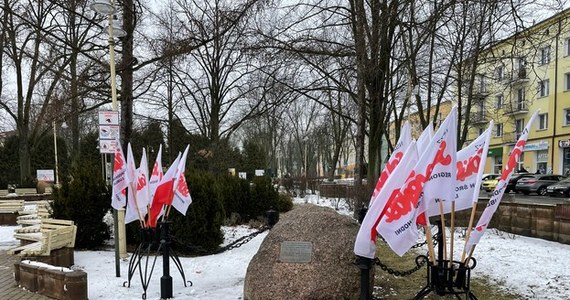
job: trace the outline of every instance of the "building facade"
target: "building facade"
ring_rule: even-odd
[[[493,135],[489,149],[485,172],[490,173],[500,173],[503,168],[516,141],[534,112],[540,110],[539,116],[532,127],[519,164],[519,169],[524,169],[529,172],[549,173],[570,175],[570,10],[566,10],[558,14],[496,44],[484,50],[479,60],[475,82],[474,97],[470,124],[469,141],[485,130],[490,120],[494,121]]]

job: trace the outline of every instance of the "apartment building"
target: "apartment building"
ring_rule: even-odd
[[[530,172],[552,172],[556,174],[570,174],[570,10],[566,10],[558,14],[500,42],[485,50],[480,57],[478,72],[475,81],[476,87],[473,92],[475,107],[472,108],[471,127],[468,140],[472,140],[487,128],[489,120],[494,119],[493,137],[490,144],[485,172],[500,172],[506,162],[515,143],[535,110],[540,110],[539,116],[531,130],[518,166]]]

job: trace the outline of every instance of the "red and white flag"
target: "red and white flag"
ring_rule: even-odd
[[[161,161],[162,149],[162,145],[160,145],[158,153],[154,164],[153,167],[149,181],[149,187],[150,199],[152,199],[159,183],[163,176],[162,164]]]
[[[401,160],[406,150],[410,144],[412,140],[411,132],[411,128],[410,123],[406,121],[401,130],[399,139],[395,146],[393,151],[378,179],[370,200],[369,207],[375,202],[383,186],[390,175],[395,169]]]
[[[139,217],[137,209],[136,196],[136,187],[137,173],[136,166],[130,142],[128,143],[127,154],[127,173],[129,178],[128,195],[128,202],[125,214],[125,224],[127,224],[140,218]]]
[[[457,171],[455,189],[455,211],[459,211],[471,208],[478,199],[480,191],[481,180],[483,175],[493,126],[493,121],[491,121],[488,128],[477,138],[467,146],[457,153]],[[451,213],[451,202],[447,201],[444,204],[444,213]],[[431,216],[436,214],[427,214]]]
[[[493,215],[497,209],[509,180],[516,169],[531,128],[540,110],[537,110],[530,118],[527,125],[522,132],[510,155],[507,163],[502,172],[495,189],[493,192],[489,201],[468,241],[467,242],[465,252],[469,253],[474,246],[479,242],[485,230],[489,224]]]
[[[112,200],[111,204],[113,208],[118,209],[123,208],[126,204],[126,189],[128,186],[130,180],[128,175],[125,157],[119,140],[116,140],[116,144],[117,144],[114,156],[113,170],[112,191]]]
[[[377,232],[376,227],[384,215],[386,209],[390,204],[394,197],[404,183],[407,175],[416,164],[419,158],[415,141],[412,141],[405,150],[401,159],[401,163],[397,164],[390,177],[388,177],[383,187],[378,194],[377,200],[370,205],[360,227],[355,241],[354,250],[355,254],[362,257],[375,258]]]
[[[151,207],[149,213],[149,219],[148,225],[153,228],[155,228],[159,217],[161,214],[164,205],[169,205],[172,203],[172,199],[174,195],[174,183],[176,179],[176,175],[180,159],[180,152],[175,160],[164,175],[158,186],[152,199]]]
[[[136,188],[137,192],[136,195],[137,203],[141,216],[145,216],[148,210],[151,200],[149,190],[149,185],[148,162],[145,148],[143,148],[143,152],[140,164],[137,170],[137,181]]]
[[[180,161],[177,173],[176,178],[174,189],[174,197],[172,201],[172,206],[185,216],[187,211],[187,210],[192,201],[185,177],[185,167],[187,156],[189,150],[189,146],[187,146],[184,152]]]
[[[378,234],[382,235],[394,252],[401,256],[417,243],[419,237],[416,222],[423,224],[428,221],[424,214],[428,204],[436,199],[450,199],[454,192],[453,189],[441,188],[447,186],[454,186],[455,178],[457,107],[454,107],[435,134],[425,151],[421,154],[418,162],[411,171],[407,174],[405,182],[395,194],[393,201],[388,205],[384,216],[377,227]],[[423,191],[424,197],[421,197]]]

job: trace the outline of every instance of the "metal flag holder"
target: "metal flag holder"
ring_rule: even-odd
[[[457,299],[462,299],[461,295],[466,299],[477,300],[476,296],[470,291],[470,275],[471,271],[476,265],[476,261],[472,256],[469,262],[465,262],[455,261],[451,262],[443,258],[443,247],[444,247],[442,230],[443,230],[441,221],[438,220],[437,224],[439,233],[436,236],[438,247],[438,254],[437,263],[429,263],[427,269],[427,285],[415,295],[414,300],[424,299],[424,297],[433,292],[439,296],[450,295],[455,295]]]
[[[171,221],[159,222],[159,229],[155,228],[141,228],[141,241],[129,261],[128,280],[123,283],[123,287],[130,287],[132,278],[138,268],[143,290],[142,299],[146,299],[146,294],[154,269],[158,256],[162,254],[163,260],[163,275],[161,278],[161,299],[168,299],[173,297],[172,282],[172,278],[170,275],[170,258],[173,261],[181,275],[185,288],[189,282],[192,287],[192,282],[186,280],[185,274],[180,260],[176,252],[170,248],[171,242],[170,229]],[[142,264],[144,258],[144,272]],[[152,259],[152,262],[149,269],[149,263]]]

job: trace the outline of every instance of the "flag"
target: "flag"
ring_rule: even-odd
[[[439,128],[425,150],[420,156],[418,162],[406,176],[405,182],[398,191],[394,193],[394,198],[388,206],[384,215],[376,228],[379,234],[382,235],[394,252],[401,256],[415,244],[419,236],[415,220],[422,224],[427,221],[423,215],[426,208],[426,200],[432,201],[436,199],[449,199],[452,195],[453,189],[441,188],[447,186],[454,186],[455,176],[456,136],[457,116],[457,107],[454,107]],[[422,191],[424,195],[421,200]]]
[[[149,189],[150,199],[152,200],[153,197],[157,187],[159,183],[163,176],[162,164],[161,161],[162,149],[162,145],[160,145],[159,149],[152,171],[149,181]]]
[[[170,205],[172,201],[173,195],[174,182],[176,179],[176,174],[180,159],[180,152],[176,159],[171,165],[159,183],[152,199],[151,207],[149,213],[148,225],[153,228],[156,227],[157,220],[161,213],[164,205]]]
[[[411,128],[410,123],[406,121],[401,130],[399,139],[395,146],[393,151],[378,179],[370,200],[369,207],[375,202],[382,187],[390,175],[395,169],[401,160],[406,150],[410,144],[412,140],[411,132]]]
[[[374,258],[376,250],[376,240],[377,234],[376,227],[384,215],[386,207],[389,206],[390,202],[394,195],[404,183],[407,175],[412,169],[418,161],[418,155],[415,141],[412,141],[405,150],[400,162],[394,169],[390,177],[388,177],[383,187],[378,194],[377,199],[370,205],[359,229],[354,246],[354,253],[359,256],[370,258]]]
[[[112,191],[112,200],[111,204],[113,208],[118,209],[123,208],[126,204],[126,189],[130,180],[128,174],[124,154],[119,140],[117,138],[116,143],[116,148],[114,156],[113,170]]]
[[[430,122],[419,137],[416,144],[417,145],[417,149],[420,149],[422,152],[424,148],[425,149],[426,149],[434,134],[433,127],[432,123]]]
[[[510,155],[506,165],[503,170],[494,191],[493,192],[489,201],[468,241],[467,242],[465,252],[470,253],[471,249],[479,242],[493,215],[497,209],[509,180],[511,176],[517,168],[518,162],[520,158],[531,128],[540,110],[537,110],[530,118],[528,123],[522,132]]]
[[[459,211],[471,208],[478,199],[480,190],[481,180],[484,171],[493,125],[493,121],[491,121],[487,129],[483,133],[467,146],[457,153],[457,170],[454,201],[456,202],[455,211]],[[451,213],[451,203],[447,200],[444,204],[444,213]],[[436,214],[427,214],[431,216]]]
[[[185,167],[187,156],[189,150],[189,146],[187,146],[184,152],[180,161],[178,169],[174,186],[174,197],[172,200],[172,206],[185,216],[188,208],[192,201],[187,184],[185,177]]]
[[[137,171],[132,150],[130,142],[128,143],[127,152],[127,173],[129,178],[128,187],[128,202],[125,214],[125,224],[127,224],[138,219],[139,219],[136,200],[136,191]]]
[[[137,203],[141,216],[145,216],[151,201],[148,182],[149,182],[148,166],[148,162],[145,148],[143,148],[143,152],[140,164],[137,170],[137,178],[136,191],[137,191],[136,195]]]

